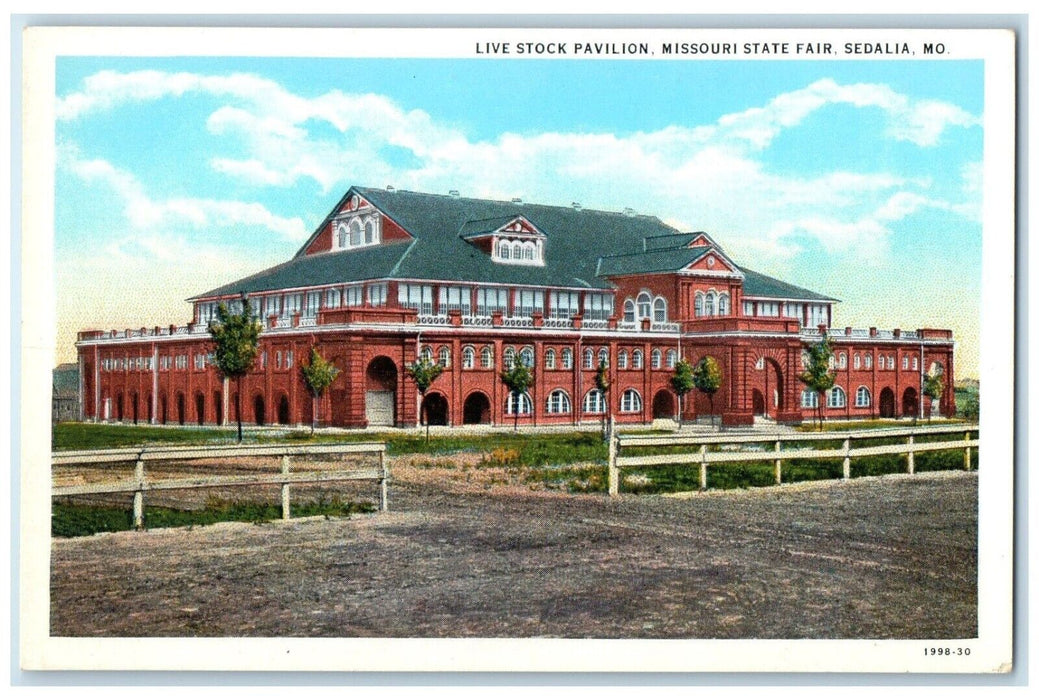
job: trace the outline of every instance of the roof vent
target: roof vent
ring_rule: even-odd
[[[520,205],[524,203],[521,197],[515,197],[510,201],[514,204]]]
[[[571,203],[572,208],[578,211],[581,211],[582,207],[581,203],[576,201]]]
[[[455,198],[459,198],[460,194],[458,190],[454,189],[451,189],[448,194],[452,197]]]
[[[629,207],[623,210],[624,215],[627,216],[635,216],[636,213],[634,209],[633,209]]]
[[[392,184],[388,184],[385,189],[388,191],[395,191],[395,189],[393,185]]]

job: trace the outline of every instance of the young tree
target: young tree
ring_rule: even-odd
[[[611,383],[609,379],[609,366],[605,358],[601,358],[596,373],[595,382],[595,386],[602,396],[606,406],[606,410],[603,414],[602,425],[602,433],[604,441],[609,439],[609,426],[612,409],[609,393]]]
[[[683,359],[676,363],[673,374],[670,379],[670,384],[672,388],[677,395],[679,400],[679,426],[683,426],[684,400],[685,395],[697,387],[695,380],[693,367],[687,360]],[[713,390],[711,393],[713,402]]]
[[[695,388],[709,397],[711,407],[712,425],[714,424],[714,405],[713,401],[714,395],[720,387],[722,382],[722,374],[721,369],[716,360],[709,355],[700,360],[692,371],[692,381]]]
[[[242,310],[238,313],[232,313],[224,303],[219,304],[216,315],[216,321],[210,324],[209,331],[215,343],[214,363],[221,375],[236,381],[236,409],[238,428],[238,442],[242,443],[241,380],[252,368],[259,350],[259,337],[262,329],[260,324],[253,315],[247,296],[243,294],[240,302]]]
[[[806,349],[807,359],[805,369],[799,376],[800,381],[809,389],[817,395],[816,415],[819,429],[822,430],[822,407],[825,401],[825,395],[835,384],[836,372],[830,369],[830,361],[833,356],[833,351],[828,339],[824,337],[820,342],[810,346]]]
[[[934,373],[924,376],[923,387],[923,395],[929,398],[928,405],[928,419],[930,422],[933,412],[933,402],[939,400],[943,394],[944,390],[944,384],[941,369],[936,369]]]
[[[421,418],[426,427],[426,438],[427,444],[429,439],[429,425],[426,417],[427,409],[425,400],[426,393],[432,384],[441,374],[444,368],[440,365],[429,360],[424,357],[421,357],[404,369],[413,380],[420,394]]]
[[[340,370],[331,362],[325,359],[318,351],[316,346],[312,346],[309,365],[301,365],[301,371],[305,382],[312,395],[312,436],[315,430],[321,396],[340,374]]]
[[[500,372],[500,379],[511,392],[514,420],[514,432],[518,430],[518,419],[520,398],[533,383],[533,375],[530,368],[521,362],[516,362],[510,367]]]

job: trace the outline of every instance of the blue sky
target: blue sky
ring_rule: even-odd
[[[182,299],[289,257],[351,184],[382,186],[556,203],[654,214],[683,230],[707,230],[741,264],[839,298],[837,325],[952,328],[958,337],[958,376],[976,376],[981,251],[982,69],[981,61],[639,61],[395,59],[61,58],[57,60],[55,250],[59,306],[58,361],[70,360],[75,329],[136,327],[187,321],[191,311]]]

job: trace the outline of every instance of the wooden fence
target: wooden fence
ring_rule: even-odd
[[[949,450],[963,450],[963,469],[971,470],[971,448],[977,449],[979,441],[977,425],[950,425],[846,432],[731,435],[628,435],[614,434],[609,444],[608,493],[612,496],[619,494],[620,469],[660,465],[699,465],[700,489],[706,491],[708,464],[769,461],[774,463],[775,484],[782,484],[782,464],[784,460],[843,459],[843,479],[851,478],[851,458],[891,454],[907,456],[907,472],[912,475],[915,470],[915,455],[919,453]],[[623,457],[623,451],[635,448],[685,446],[697,448],[691,452]],[[791,447],[791,443],[818,442],[842,441],[841,447],[826,449]],[[963,435],[962,439],[917,443],[917,438],[935,435]],[[852,447],[853,440],[900,440],[889,444]],[[724,451],[712,451],[707,448],[712,445],[725,447]],[[743,445],[758,445],[757,449],[743,449]]]
[[[61,497],[106,494],[132,493],[134,525],[138,529],[144,528],[144,494],[148,491],[215,488],[229,486],[281,485],[282,518],[291,519],[291,484],[334,482],[353,480],[373,480],[379,482],[379,511],[388,511],[388,483],[390,476],[385,456],[385,444],[373,442],[300,446],[296,445],[158,447],[52,452],[52,465],[58,466],[93,465],[124,463],[134,463],[135,469],[133,478],[116,481],[52,487],[52,497]],[[147,479],[144,463],[223,458],[271,457],[280,458],[278,472],[167,479]],[[291,472],[291,457],[322,455],[374,455],[378,460],[377,468]]]

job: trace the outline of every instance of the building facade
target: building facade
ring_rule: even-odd
[[[837,385],[826,395],[823,416],[834,419],[953,414],[954,342],[950,330],[833,327],[835,299],[739,266],[708,233],[681,232],[650,216],[528,203],[496,201],[353,186],[294,256],[284,263],[193,297],[193,320],[183,326],[80,332],[78,342],[82,420],[222,425],[234,421],[238,384],[225,381],[214,368],[208,327],[222,302],[234,309],[248,303],[263,325],[260,352],[253,371],[240,381],[242,420],[254,424],[308,424],[315,409],[322,424],[345,427],[414,426],[420,419],[419,393],[404,368],[423,356],[445,367],[424,400],[432,424],[575,424],[599,422],[609,412],[620,423],[647,423],[659,418],[720,416],[722,425],[751,424],[757,417],[795,423],[815,413],[817,397],[800,383],[806,346],[830,338]],[[708,355],[722,368],[722,386],[712,398],[692,391],[681,403],[669,383],[680,357],[694,364]],[[340,375],[315,407],[299,370],[314,347],[340,369]],[[530,390],[516,401],[498,376],[513,361],[529,364],[535,378]],[[948,391],[933,405],[922,394],[924,375],[942,371]],[[607,396],[596,390],[595,377],[600,361],[607,361],[611,382]]]

